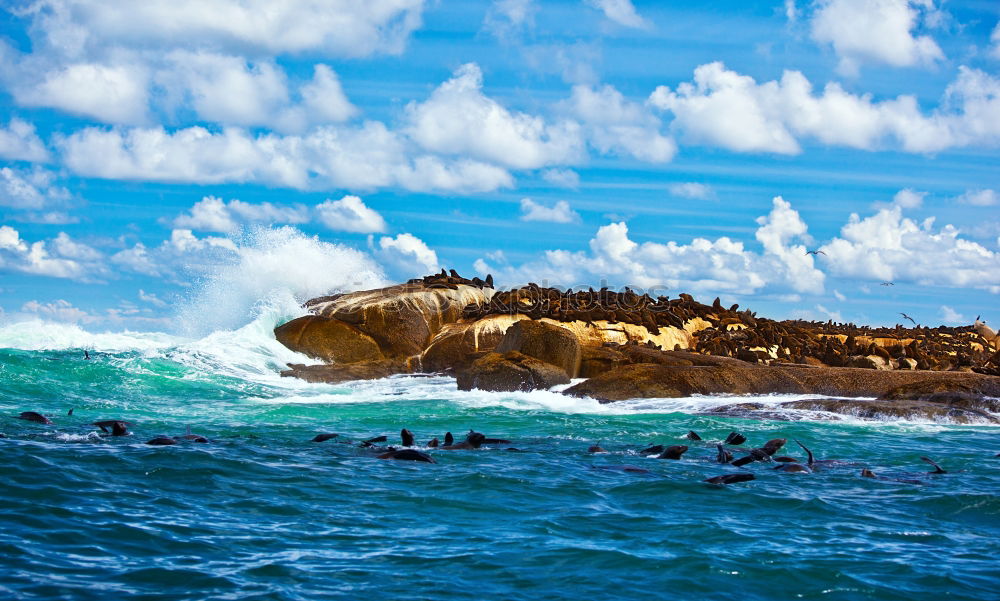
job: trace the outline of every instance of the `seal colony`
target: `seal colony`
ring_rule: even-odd
[[[492,276],[468,279],[451,270],[386,288],[314,298],[303,304],[309,314],[275,327],[275,336],[283,345],[321,361],[315,365],[292,364],[281,375],[331,383],[409,373],[441,373],[455,375],[458,388],[503,391],[547,389],[581,378],[586,379],[563,392],[609,402],[634,398],[677,397],[699,394],[818,394],[834,398],[792,402],[787,408],[828,411],[866,417],[928,417],[963,422],[996,422],[1000,406],[1000,340],[981,320],[967,327],[872,327],[847,323],[768,319],[738,305],[724,307],[719,298],[706,305],[683,293],[674,298],[606,288],[580,290],[539,287],[535,282],[513,290],[496,291]],[[761,407],[721,406],[713,412],[754,415]]]

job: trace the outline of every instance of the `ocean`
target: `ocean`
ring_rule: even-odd
[[[548,391],[521,393],[459,392],[453,378],[408,376],[339,385],[313,384],[278,376],[287,362],[309,362],[274,341],[272,327],[302,313],[289,292],[267,302],[244,302],[246,319],[202,320],[187,333],[96,333],[77,326],[36,321],[0,325],[0,534],[0,599],[230,600],[397,599],[438,601],[464,597],[513,600],[562,599],[1000,599],[1000,428],[988,425],[863,421],[815,413],[787,412],[784,420],[755,420],[697,414],[733,398],[700,397],[601,404]],[[759,462],[741,469],[717,464],[715,444],[734,430],[745,434],[751,447],[780,436],[790,441],[780,453],[805,460],[797,439],[825,461],[811,474],[785,474]],[[471,451],[428,450],[436,464],[379,460],[358,442],[381,434],[397,444],[403,427],[414,431],[419,445],[451,431],[460,441],[470,429],[510,441]],[[654,459],[636,452],[654,444],[690,446],[682,461]],[[211,442],[149,447],[145,442],[159,435],[181,436],[189,430]],[[726,486],[705,484],[708,477],[739,471],[754,472],[757,480]],[[127,419],[132,435],[104,437],[93,421]],[[39,411],[54,420],[51,426],[16,419],[21,411]],[[931,475],[922,455],[936,459],[949,473]],[[761,396],[737,400],[776,404],[794,397]],[[310,442],[318,432],[340,435],[323,443]],[[701,435],[701,442],[683,438],[690,429]],[[860,478],[864,467],[881,478]],[[594,443],[608,452],[588,453]]]

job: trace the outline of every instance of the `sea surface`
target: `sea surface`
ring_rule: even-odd
[[[31,322],[0,325],[0,465],[0,599],[306,600],[311,599],[502,600],[607,599],[1000,599],[1000,428],[986,425],[838,420],[817,413],[790,413],[787,421],[698,416],[695,412],[733,400],[709,397],[602,404],[546,391],[526,393],[459,392],[452,377],[407,377],[341,385],[311,384],[278,376],[285,363],[309,361],[279,345],[270,333],[275,324],[294,316],[295,307],[259,312],[245,325],[191,337],[156,333],[90,333],[76,326]],[[748,447],[779,436],[790,440],[781,453],[805,459],[796,438],[828,462],[811,474],[785,474],[759,462],[746,467],[756,481],[716,487],[703,480],[740,469],[715,463],[715,444],[734,429],[748,436]],[[429,450],[437,464],[380,460],[357,442],[383,433],[397,445],[402,427],[412,430],[421,444],[450,430],[460,441],[470,429],[511,441],[473,451]],[[681,461],[645,458],[635,451],[654,444],[688,444],[690,449]],[[181,435],[189,430],[212,441],[159,447],[143,444],[157,435]],[[129,420],[132,436],[107,437],[91,423],[103,419]],[[56,423],[43,426],[14,418],[26,410],[42,412]],[[932,476],[920,456],[932,457],[950,473]],[[317,433],[339,433],[333,441],[311,443]],[[740,398],[775,404],[790,396]],[[862,468],[870,468],[885,479],[860,478]],[[703,436],[703,443],[682,438],[690,429]],[[588,454],[588,446],[599,443],[608,453]],[[627,464],[647,471],[621,471]]]

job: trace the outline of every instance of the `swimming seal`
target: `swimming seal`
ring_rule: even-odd
[[[929,458],[924,456],[920,459],[926,462],[933,466],[936,469],[932,472],[928,472],[931,474],[947,474],[948,472],[944,470],[935,462]]]
[[[666,448],[662,453],[657,456],[657,458],[664,459],[680,460],[682,456],[688,449],[688,447],[684,445],[673,445]]]
[[[375,443],[387,441],[387,436],[381,435],[382,436],[377,436],[364,441],[359,446],[368,447],[373,446]]]
[[[598,445],[592,445],[588,447],[588,452],[591,453],[606,453],[607,451]]]
[[[733,458],[732,454],[724,448],[722,444],[716,444],[718,452],[717,457],[717,463],[723,464],[731,462]]]
[[[32,411],[26,411],[19,414],[18,419],[38,423],[49,425],[54,424],[51,420],[45,416],[39,413]]]
[[[119,420],[105,420],[96,422],[91,425],[97,426],[105,433],[111,433],[112,436],[124,436],[129,434],[127,427],[131,423]]]
[[[769,456],[772,456],[785,445],[788,439],[782,438],[778,438],[767,441],[762,448]]]
[[[704,481],[711,484],[724,485],[749,481],[757,479],[753,473],[736,473],[734,474],[726,474],[710,478]]]
[[[689,431],[685,437],[686,438],[690,440],[701,441],[702,437],[695,432],[693,431]]]
[[[466,440],[461,443],[449,445],[446,445],[440,448],[444,450],[468,450],[480,448],[486,438],[483,434],[474,431],[470,431],[466,438]]]
[[[333,433],[323,433],[315,436],[311,441],[312,442],[320,443],[331,439],[339,436],[339,434]]]
[[[454,444],[454,438],[451,432],[446,432],[446,434],[444,440],[444,446],[450,446]]]
[[[650,473],[649,470],[635,466],[626,464],[624,465],[600,466],[591,466],[592,469],[611,471],[617,471],[633,473]]]
[[[440,443],[436,437],[435,436],[432,440],[427,443],[427,447],[434,448],[438,447]]]
[[[498,438],[485,438],[482,444],[510,444],[511,441],[509,440]]]
[[[173,445],[177,444],[177,440],[171,437],[163,436],[159,436],[146,442],[147,445],[162,446]]]
[[[772,460],[770,455],[763,449],[751,449],[747,455],[730,463],[735,466],[739,467],[755,461],[771,462]]]
[[[746,437],[734,431],[732,431],[725,440],[725,444],[734,445],[738,445],[742,444],[746,441]]]
[[[666,448],[662,445],[655,445],[639,451],[639,454],[646,455],[661,454]]]
[[[415,449],[401,449],[399,450],[393,450],[378,456],[377,459],[390,460],[403,460],[433,463],[437,462],[429,455]]]
[[[808,467],[799,463],[783,463],[775,467],[775,471],[779,471],[787,473],[812,473],[812,470]]]
[[[414,437],[411,431],[405,428],[401,430],[401,435],[402,445],[405,447],[409,447],[413,446],[414,442]]]

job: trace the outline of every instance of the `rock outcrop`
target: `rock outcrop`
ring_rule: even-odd
[[[489,353],[473,362],[468,368],[458,373],[457,382],[459,390],[518,391],[525,391],[550,388],[557,385],[570,383],[570,378],[563,369],[516,351],[510,351],[504,354]]]
[[[506,332],[495,351],[502,354],[513,350],[560,368],[572,379],[578,376],[581,363],[581,346],[577,337],[568,329],[540,321],[528,320],[520,320],[513,324]]]

